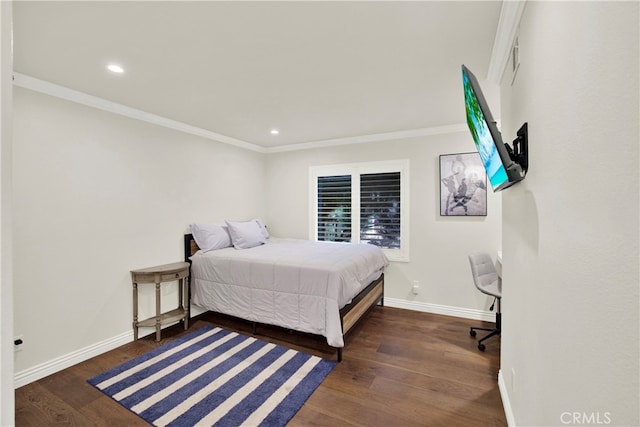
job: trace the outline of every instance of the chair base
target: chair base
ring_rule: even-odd
[[[479,340],[478,341],[478,349],[481,351],[485,351],[486,347],[482,342],[494,336],[499,336],[501,332],[501,330],[497,328],[489,328],[475,327],[471,327],[470,330],[470,335],[473,337],[477,336],[476,335],[476,331],[478,330],[487,331],[491,332]]]
[[[470,334],[472,337],[476,337],[476,330],[489,331],[490,333],[485,336],[478,341],[478,348],[481,352],[485,350],[485,346],[482,342],[494,336],[499,336],[501,333],[501,324],[500,299],[498,299],[498,311],[496,314],[496,325],[494,328],[472,327],[470,329]]]

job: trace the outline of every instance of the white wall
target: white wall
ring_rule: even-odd
[[[1,1],[0,6],[0,117],[0,326],[0,425],[5,426],[13,425],[14,421],[13,358],[13,311],[12,255],[11,202],[12,190],[11,186],[12,110],[12,84],[11,77],[13,68],[12,63],[12,1]]]
[[[16,354],[15,369],[17,373],[114,337],[131,334],[132,308],[130,270],[183,260],[182,236],[191,222],[222,221],[226,219],[249,219],[264,214],[264,155],[173,131],[15,87],[14,100],[14,253],[15,333],[24,335],[24,349]],[[141,318],[152,316],[154,308],[152,286],[141,285]],[[163,290],[163,305],[177,304],[176,285]]]
[[[529,173],[524,181],[503,193],[503,325],[501,371],[504,390],[517,426],[597,424],[623,426],[640,425],[639,408],[639,207],[639,87],[638,2],[528,2],[522,17],[519,39],[521,64],[512,88],[510,71],[504,77],[502,87],[503,135],[513,135],[523,121],[529,122]]]
[[[309,166],[400,159],[410,159],[410,263],[392,262],[386,274],[385,287],[385,299],[398,299],[395,303],[426,311],[456,311],[458,315],[473,316],[478,310],[486,314],[491,300],[474,289],[467,257],[470,251],[486,250],[495,255],[501,244],[501,195],[488,191],[488,217],[440,217],[439,212],[439,155],[474,151],[474,144],[467,130],[461,132],[399,140],[268,154],[267,159],[267,216],[271,232],[276,235],[309,239]],[[420,281],[420,294],[412,295],[411,289],[413,280]],[[462,89],[460,89],[461,109],[461,121],[464,117]]]

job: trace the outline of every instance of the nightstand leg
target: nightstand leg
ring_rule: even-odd
[[[189,279],[187,278],[185,279],[180,279],[180,287],[181,303],[181,307],[185,313],[184,321],[183,322],[184,326],[184,330],[187,330],[188,328],[189,312],[187,306],[190,302],[189,302],[187,293],[188,287],[185,282]]]
[[[133,323],[134,341],[138,339],[138,292],[137,283],[133,282]]]
[[[156,327],[156,340],[158,343],[161,339],[161,298],[160,293],[161,287],[160,282],[156,282]]]

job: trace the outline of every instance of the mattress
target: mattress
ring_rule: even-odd
[[[380,277],[389,262],[381,249],[373,245],[326,242],[313,242],[307,240],[272,238],[266,244],[248,249],[237,250],[232,247],[206,252],[199,251],[192,256],[192,303],[203,308],[252,321],[325,336],[329,345],[336,347],[344,346],[339,310],[347,304],[370,283]]]

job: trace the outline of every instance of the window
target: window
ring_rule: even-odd
[[[402,208],[401,203],[401,176],[399,171],[389,173],[367,174],[360,175],[360,241],[372,244],[389,249],[399,249],[401,245],[400,221]]]
[[[390,260],[401,261],[408,261],[409,192],[408,160],[310,167],[310,234],[312,239],[320,241],[355,242],[372,244],[382,248]]]
[[[351,224],[352,220],[351,215],[351,175],[339,175],[337,176],[321,176],[317,177],[317,240],[322,241],[326,241],[351,242],[352,229]]]

